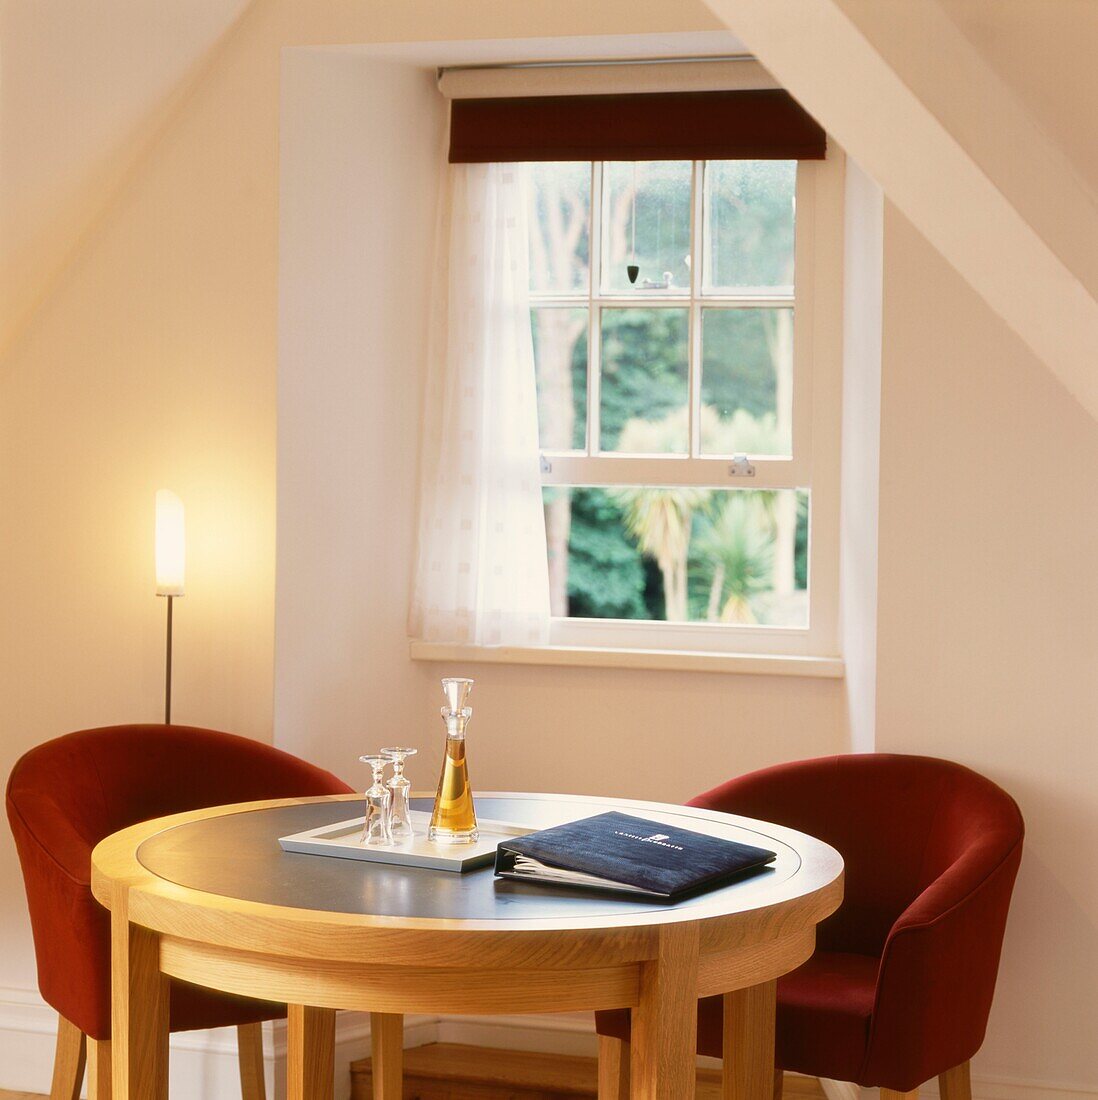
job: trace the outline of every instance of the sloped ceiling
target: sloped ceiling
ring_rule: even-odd
[[[0,0],[0,351],[42,297],[170,107],[174,96],[202,66],[203,59],[252,0]]]
[[[1065,0],[1041,0],[1041,23],[1021,18],[1028,10],[1005,0],[992,9],[954,0],[893,0],[706,0],[712,10],[736,30],[762,62],[877,181],[893,203],[1097,420],[1098,378],[1093,358],[1098,338],[1098,200],[1083,167],[1093,154],[1081,151],[1094,132],[1092,101],[1061,90],[1041,95],[1041,112],[1031,107],[1034,89],[1050,83],[1091,82],[1068,68],[1068,54],[1053,55],[1051,46],[1086,27],[1086,14]],[[1043,65],[1017,56],[1028,31],[1048,54]],[[996,31],[999,13],[1013,12],[1009,36]],[[1066,111],[1053,130],[1050,116]],[[1072,64],[1090,61],[1073,52]]]
[[[1079,127],[1080,105],[1098,105],[1098,66],[1093,62],[1098,41],[1098,2],[1089,0],[939,0],[958,26],[1029,110],[1045,132],[1063,150],[1092,191],[1098,194],[1098,122]]]

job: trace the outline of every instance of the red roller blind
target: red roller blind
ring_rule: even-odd
[[[826,148],[826,134],[786,91],[776,90],[746,90],[619,95],[555,96],[452,100],[451,109],[451,138],[449,160],[454,163],[531,161],[685,159],[823,159]]]

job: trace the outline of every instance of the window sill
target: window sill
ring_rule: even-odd
[[[774,675],[807,678],[842,679],[845,665],[840,657],[763,655],[736,653],[567,646],[499,647],[440,643],[409,640],[409,655],[412,660],[554,666],[591,667],[654,670],[716,672],[755,675]]]

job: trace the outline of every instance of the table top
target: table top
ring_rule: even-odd
[[[658,909],[686,908],[723,893],[730,901],[748,892],[757,895],[796,875],[802,864],[796,849],[778,837],[728,822],[706,822],[705,832],[776,851],[774,865],[749,879],[673,904],[572,888],[538,886],[495,877],[491,865],[462,873],[281,851],[276,838],[346,820],[349,815],[346,803],[319,802],[267,808],[183,824],[158,832],[140,845],[136,858],[152,874],[186,888],[264,904],[341,913],[410,918],[509,920],[651,913]],[[483,796],[476,798],[478,817],[537,829],[592,815],[590,805],[557,798],[506,798]],[[697,828],[689,807],[636,814],[657,823]],[[413,809],[431,810],[430,798],[413,799]]]
[[[580,796],[510,793],[477,795],[479,816],[542,828],[612,810],[771,849],[779,853],[773,867],[757,875],[675,903],[655,902],[568,888],[537,886],[495,878],[490,867],[463,874],[283,852],[278,837],[350,818],[360,811],[361,795],[292,800],[214,808],[143,823],[106,839],[93,853],[93,890],[109,908],[112,884],[124,882],[131,892],[131,919],[168,908],[242,913],[273,919],[313,918],[327,924],[441,930],[622,928],[751,913],[816,896],[821,910],[832,911],[841,897],[842,859],[829,845],[791,829],[692,807]],[[431,800],[416,796],[415,808],[429,808]]]
[[[641,1068],[660,1064],[665,1021],[693,1014],[696,999],[769,983],[803,963],[815,950],[816,926],[841,903],[843,867],[839,854],[823,842],[786,828],[695,808],[625,800],[537,794],[480,794],[476,803],[483,818],[547,826],[612,810],[717,836],[769,846],[779,853],[773,870],[672,905],[495,880],[488,869],[463,874],[282,852],[278,837],[317,824],[346,820],[361,812],[362,797],[352,795],[217,807],[142,823],[105,838],[92,854],[92,890],[111,913],[113,958],[129,967],[116,1015],[128,1036],[149,1028],[143,1004],[164,1002],[162,976],[241,996],[318,1009],[348,1009],[394,1015],[413,1013],[505,1014],[628,1007],[650,1020],[637,1041]],[[658,1073],[645,1095],[679,1095]],[[693,1050],[687,1041],[680,1050],[687,1077]],[[759,1065],[772,1065],[768,1052],[758,1054]]]

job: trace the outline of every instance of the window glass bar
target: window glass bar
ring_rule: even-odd
[[[603,162],[595,161],[592,165],[590,200],[589,250],[590,254],[588,290],[588,367],[587,456],[597,455],[600,446],[601,368],[601,319],[598,301],[598,289],[601,278],[602,252]]]

